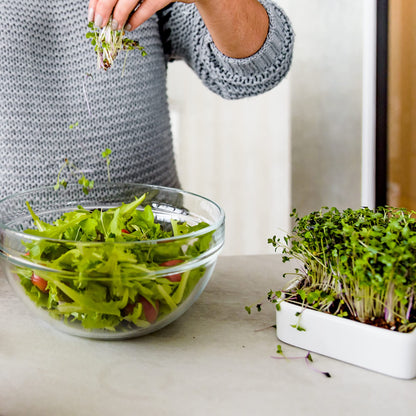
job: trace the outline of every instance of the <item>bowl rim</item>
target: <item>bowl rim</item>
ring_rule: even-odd
[[[2,217],[0,215],[0,231],[4,231],[19,238],[30,239],[36,241],[47,241],[53,243],[78,244],[91,247],[96,246],[102,246],[106,244],[117,245],[147,244],[166,243],[170,241],[177,241],[183,239],[195,238],[208,233],[213,232],[223,226],[225,221],[225,213],[222,207],[212,200],[199,194],[178,188],[135,182],[95,182],[93,187],[100,186],[107,186],[116,187],[117,185],[138,186],[148,187],[154,190],[158,190],[178,193],[184,195],[195,197],[207,202],[218,210],[218,217],[213,223],[202,229],[186,234],[158,239],[144,240],[120,241],[89,241],[67,240],[34,235],[19,231],[12,228],[3,223]],[[26,195],[32,194],[36,192],[49,191],[59,192],[59,190],[55,190],[53,185],[48,185],[22,191],[12,194],[0,199],[0,206],[9,200]],[[65,189],[70,188],[80,187],[79,183],[69,183]],[[2,245],[0,239],[0,246]]]

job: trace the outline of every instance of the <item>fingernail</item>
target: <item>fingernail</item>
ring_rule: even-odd
[[[131,31],[131,26],[132,28],[131,24],[128,23],[125,27],[126,32],[127,31]]]
[[[112,30],[114,30],[114,31],[118,29],[118,23],[117,21],[113,19],[111,25]]]
[[[95,26],[100,27],[102,26],[103,20],[102,16],[98,14],[97,15],[96,13],[94,22]]]
[[[88,21],[91,22],[94,20],[94,10],[93,8],[89,8],[88,11]]]

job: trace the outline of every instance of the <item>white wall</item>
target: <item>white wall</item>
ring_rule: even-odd
[[[182,186],[186,190],[201,194],[212,199],[221,205],[226,213],[226,241],[223,254],[259,254],[273,251],[267,243],[267,239],[282,230],[288,232],[290,203],[290,119],[289,100],[290,94],[289,81],[285,80],[275,89],[261,96],[234,101],[223,100],[205,88],[190,69],[182,62],[175,62],[169,65],[168,78],[168,90],[171,102],[172,118],[178,171]]]
[[[292,158],[292,203],[302,215],[325,206],[335,206],[341,209],[349,207],[358,208],[361,203],[361,148],[362,126],[363,32],[364,7],[367,0],[281,0],[295,28],[296,34],[294,62],[291,70]]]
[[[362,26],[363,34],[363,57],[362,116],[362,147],[361,170],[362,175],[361,182],[361,205],[371,208],[375,208],[375,184],[376,180],[375,165],[375,159],[376,139],[375,135],[376,115],[376,69],[377,25],[377,0],[366,0],[364,6]]]
[[[375,0],[278,0],[292,21],[296,35],[293,64],[289,76],[278,87],[262,96],[238,101],[225,101],[208,91],[184,63],[178,62],[170,65],[168,77],[179,175],[185,189],[210,197],[223,206],[226,212],[226,243],[224,254],[259,254],[274,252],[267,242],[269,236],[286,233],[291,227],[289,214],[294,207],[303,215],[324,205],[357,208],[365,198],[371,199],[371,187],[373,182],[372,159],[373,140],[371,127],[373,122],[373,57],[368,56],[374,46],[374,24]]]

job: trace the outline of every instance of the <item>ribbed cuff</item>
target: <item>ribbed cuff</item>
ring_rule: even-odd
[[[210,49],[211,54],[218,63],[219,67],[232,74],[244,76],[248,76],[262,73],[272,66],[278,65],[286,60],[286,56],[290,53],[293,46],[293,42],[294,34],[289,20],[285,13],[276,4],[266,1],[260,0],[267,12],[269,17],[269,31],[266,39],[260,50],[251,56],[246,58],[232,58],[225,55],[217,48],[208,32],[206,42]],[[273,8],[277,10],[270,10]]]

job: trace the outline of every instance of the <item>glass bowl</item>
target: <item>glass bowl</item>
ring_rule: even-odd
[[[135,337],[151,333],[171,323],[184,313],[197,299],[209,281],[224,241],[224,212],[216,203],[204,197],[177,189],[141,184],[97,183],[87,195],[78,184],[71,184],[64,188],[44,187],[16,194],[0,200],[0,257],[5,274],[15,291],[33,311],[35,315],[60,330],[73,335],[103,339],[118,339]],[[121,229],[121,218],[140,218],[140,222],[128,224],[129,229]],[[150,229],[163,229],[162,237],[153,238]],[[33,231],[29,234],[27,230],[40,228],[48,231]],[[64,213],[66,220],[57,221]],[[84,219],[89,217],[94,213],[93,220]]]

